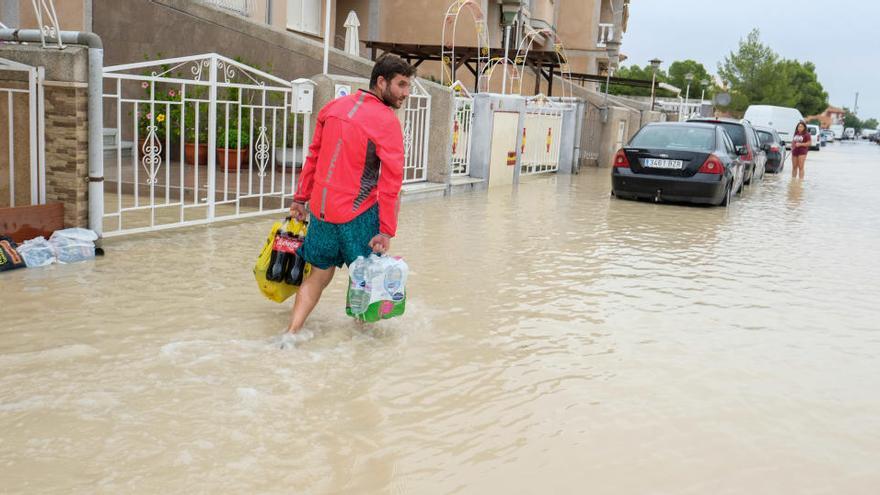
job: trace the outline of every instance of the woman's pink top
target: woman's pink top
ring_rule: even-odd
[[[796,133],[792,140],[792,156],[801,156],[806,155],[809,151],[809,146],[812,140],[811,135],[808,130],[806,130],[800,133]],[[808,146],[793,146],[798,143],[807,143]]]

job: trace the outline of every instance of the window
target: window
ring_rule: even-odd
[[[287,0],[287,27],[292,30],[303,32],[315,35],[321,35],[321,0]]]
[[[735,147],[729,136],[727,132],[722,129],[721,132],[723,137],[726,150],[729,155],[734,156],[736,155]]]
[[[680,150],[711,152],[715,150],[716,129],[685,126],[673,124],[671,125],[656,125],[644,127],[632,140],[629,146],[636,148]]]

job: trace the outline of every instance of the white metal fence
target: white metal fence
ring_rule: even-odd
[[[0,172],[0,191],[4,191],[8,194],[0,194],[0,206],[16,207],[25,204],[44,204],[46,200],[44,96],[43,90],[44,68],[30,66],[9,60],[0,58],[0,127],[3,131],[0,137],[0,142],[6,141],[5,153],[0,153],[0,171],[5,167],[6,173]],[[29,186],[29,191],[16,190],[16,184],[26,182]],[[19,133],[24,129],[28,130],[26,138]],[[28,179],[21,181],[22,173],[27,173]]]
[[[218,54],[202,55],[108,67],[104,70],[105,134],[105,236],[144,231],[285,211],[295,191],[295,173],[303,158],[303,143],[308,141],[310,109],[294,114],[294,87],[292,83]]]
[[[471,147],[471,134],[473,119],[473,98],[468,96],[456,96],[452,131],[452,176],[465,176],[469,175],[469,167]]]
[[[524,123],[521,146],[521,175],[527,175],[558,171],[563,113],[568,105],[551,102],[545,99],[528,102]]]
[[[431,96],[415,77],[410,95],[407,99],[404,111],[403,133],[405,154],[404,183],[418,182],[426,180],[430,126],[430,118]]]
[[[607,42],[613,40],[614,36],[614,23],[599,23],[599,29],[597,43],[597,48],[603,48],[607,46]]]

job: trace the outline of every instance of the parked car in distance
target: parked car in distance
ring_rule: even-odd
[[[834,132],[829,129],[824,129],[821,131],[823,136],[825,137],[827,142],[830,143],[835,141],[836,139],[834,133]]]
[[[855,129],[850,127],[851,128],[847,128],[844,130],[843,139],[847,140],[851,140],[855,138]]]
[[[827,135],[820,127],[818,134],[818,139],[820,146],[820,147],[824,147],[827,145],[828,141]]]
[[[761,145],[767,154],[766,166],[766,171],[770,173],[779,173],[784,169],[784,165],[787,154],[785,146],[778,134],[776,130],[768,127],[754,127],[761,141]]]
[[[741,190],[744,173],[744,165],[738,152],[744,154],[748,151],[742,146],[738,151],[723,126],[706,123],[684,122],[649,123],[638,131],[628,143],[615,154],[612,170],[612,192],[617,198],[699,203],[718,205],[728,205],[736,191]]]
[[[795,129],[798,123],[804,119],[801,112],[795,108],[773,106],[769,105],[750,105],[747,109],[744,115],[744,119],[749,121],[752,125],[768,127],[775,129],[786,145],[790,148],[791,140]]]
[[[806,126],[811,135],[811,143],[810,150],[820,150],[821,146],[820,134],[821,130],[819,126],[810,124]]]
[[[753,178],[763,178],[765,171],[766,154],[761,148],[759,139],[752,126],[748,121],[744,120],[704,118],[696,118],[688,120],[691,122],[702,122],[720,125],[727,131],[736,148],[742,146],[746,148],[746,152],[742,158],[745,167],[744,184],[750,184]]]

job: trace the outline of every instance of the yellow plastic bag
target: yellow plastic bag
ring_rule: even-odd
[[[305,237],[307,230],[306,224],[291,218],[287,218],[283,221],[276,221],[271,228],[266,241],[259,255],[253,271],[258,286],[263,295],[273,301],[281,303],[297,292],[299,287],[282,282],[270,281],[266,279],[266,273],[269,267],[273,246],[277,232],[284,227],[286,231]],[[305,264],[304,278],[310,274],[311,265]]]

